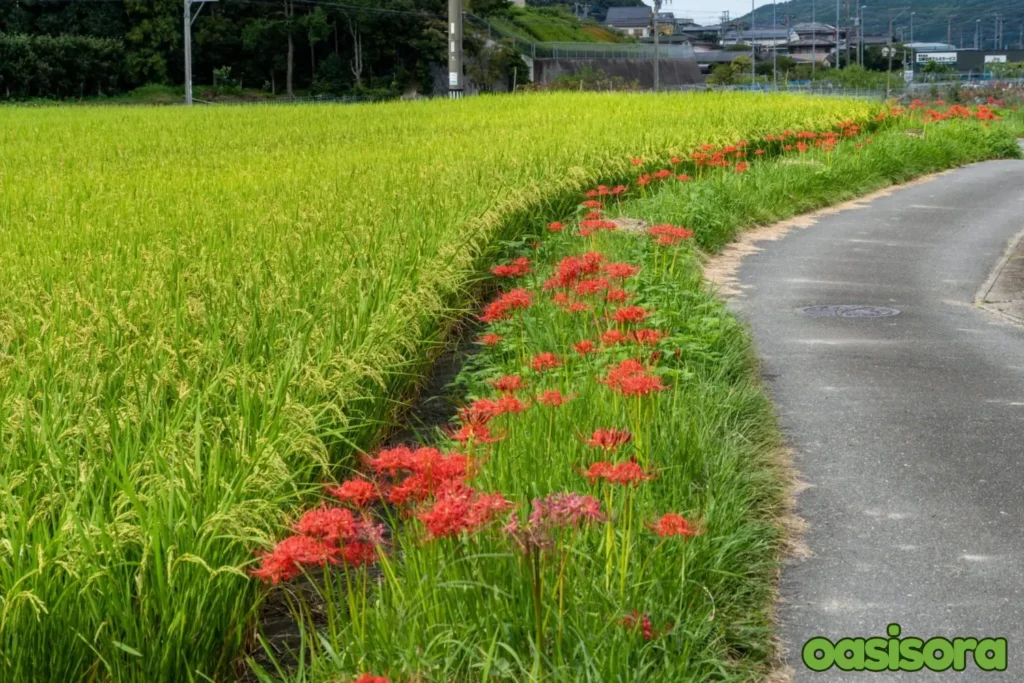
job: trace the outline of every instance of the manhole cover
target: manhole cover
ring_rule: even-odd
[[[799,309],[803,314],[814,317],[870,318],[887,317],[898,315],[900,311],[894,308],[858,305],[818,305]]]

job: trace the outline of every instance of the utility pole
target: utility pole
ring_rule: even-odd
[[[864,66],[865,57],[864,42],[864,25],[866,5],[860,5],[860,33],[859,56],[859,62],[862,67]]]
[[[914,41],[914,17],[917,12],[910,12],[910,42],[913,43]]]
[[[841,26],[840,24],[841,0],[836,0],[836,13],[835,36],[835,65],[838,70],[840,67],[840,54],[839,50],[840,40],[840,32]]]
[[[463,97],[464,91],[463,58],[463,15],[462,0],[448,0],[449,46],[448,64],[449,68],[449,99],[459,99]]]
[[[812,75],[812,82],[816,71],[817,56],[816,55],[816,0],[812,0]]]
[[[777,90],[777,59],[778,37],[776,36],[773,40],[773,81]],[[773,0],[773,31],[778,31],[777,18],[777,5],[776,0]],[[1022,25],[1022,40],[1024,40],[1024,25]]]
[[[851,25],[850,8],[850,0],[846,0],[846,66],[849,67],[851,63],[850,59],[851,57],[851,33],[850,29]]]
[[[193,105],[192,70],[191,41],[191,27],[201,11],[205,2],[212,2],[217,0],[183,0],[183,35],[184,37],[185,105]],[[199,6],[193,16],[191,7],[193,3]]]
[[[752,79],[751,84],[752,88],[756,82],[756,48],[757,42],[755,30],[756,26],[755,4],[755,0],[751,0],[752,11],[751,12],[751,77]]]
[[[976,29],[974,43],[974,50],[978,50],[979,48],[980,28],[981,20],[977,18],[976,23]]]
[[[654,53],[653,76],[653,86],[654,92],[658,92],[660,88],[660,50],[658,21],[662,0],[654,0],[654,14],[653,18],[654,38]]]
[[[956,17],[954,13],[947,18],[947,44],[952,45],[951,38],[951,25],[952,19]]]
[[[889,9],[889,29],[887,39],[888,67],[887,76],[887,97],[891,96],[891,75],[894,49],[892,40],[894,29],[893,27],[895,19],[899,18],[903,13],[907,11],[907,8],[901,8],[899,13],[894,15],[895,9]],[[913,13],[911,13],[911,22],[913,19]]]

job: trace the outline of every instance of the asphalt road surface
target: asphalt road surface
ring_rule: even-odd
[[[798,511],[810,525],[804,539],[813,556],[787,562],[781,585],[780,617],[796,681],[869,680],[1024,680],[1024,328],[974,302],[992,288],[992,274],[1024,227],[1024,161],[998,161],[968,167],[874,200],[869,205],[822,218],[813,228],[796,230],[744,259],[737,277],[746,291],[730,304],[750,324],[786,437],[797,452],[795,466],[808,486],[798,497]],[[809,638],[884,637],[889,623],[899,623],[905,637],[1007,637],[1008,668],[1005,673],[983,673],[970,662],[966,673],[876,673],[812,672],[801,663],[801,648]],[[800,309],[831,305],[856,305],[899,310],[897,315],[862,317],[869,309],[847,310],[848,317],[826,315],[831,309]],[[1003,279],[998,289],[1011,298],[1014,281]]]

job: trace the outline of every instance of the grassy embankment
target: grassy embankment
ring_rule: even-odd
[[[701,253],[718,251],[742,229],[835,203],[920,175],[984,159],[1020,155],[1016,143],[1004,128],[956,121],[927,124],[900,119],[881,132],[849,138],[829,152],[816,149],[755,162],[755,140],[748,149],[749,169],[688,169],[686,163],[672,166],[673,174],[620,202],[603,196],[606,213],[690,227],[694,238],[663,246],[651,234],[597,229],[585,238],[569,218],[563,231],[551,233],[537,220],[509,248],[509,256],[530,258],[532,270],[510,284],[531,293],[530,303],[486,330],[495,336],[460,377],[468,402],[513,396],[524,408],[486,420],[487,433],[501,440],[462,447],[442,436],[442,447],[469,451],[477,466],[467,481],[480,492],[413,505],[370,505],[371,515],[387,521],[393,548],[379,556],[384,568],[379,582],[361,583],[373,571],[348,567],[323,588],[330,599],[329,626],[308,642],[313,664],[286,679],[331,680],[370,671],[398,680],[758,680],[771,668],[774,579],[779,565],[788,472],[777,456],[780,441],[743,326],[708,291],[701,276]],[[464,516],[481,494],[501,493],[513,505],[518,531],[499,530],[507,511],[483,525]],[[601,512],[563,525],[540,501],[563,494],[593,497]],[[585,274],[546,285],[569,256],[601,253],[600,264]],[[666,512],[684,515],[696,536],[661,535],[654,528]],[[597,429],[626,430],[631,440],[605,450],[585,443]],[[630,359],[640,360],[636,384],[611,382],[614,369]],[[369,467],[365,473],[385,498],[398,479]],[[617,484],[601,462],[620,466]],[[674,179],[681,170],[692,174],[689,183]],[[456,427],[471,427],[470,411]],[[770,142],[768,158],[782,145]]]

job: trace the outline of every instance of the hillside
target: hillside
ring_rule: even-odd
[[[619,42],[623,39],[618,34],[591,21],[581,22],[575,16],[560,7],[528,7],[524,8],[510,8],[507,12],[486,17],[493,27],[507,34],[514,34],[528,41],[539,42]]]
[[[898,10],[910,6],[914,12],[914,39],[918,41],[947,41],[947,21],[952,17],[950,34],[954,44],[959,45],[962,35],[964,47],[973,47],[977,20],[981,19],[980,32],[983,47],[990,49],[994,47],[997,14],[1004,19],[1004,47],[1014,48],[1020,46],[1024,27],[1024,2],[1008,0],[931,0],[915,3],[904,0],[872,0],[865,11],[866,32],[874,34],[885,34],[888,29],[889,8]],[[787,14],[791,23],[811,21],[813,6],[818,21],[834,24],[836,7],[834,0],[792,0],[775,6],[780,25]],[[756,10],[756,24],[762,26],[771,25],[773,8],[769,4]],[[910,12],[905,12],[894,24],[897,31],[902,27],[906,39],[910,39]],[[848,0],[841,0],[842,25],[851,25],[857,2],[849,2],[851,21],[847,24],[846,17]],[[750,13],[736,19],[741,22],[750,23]]]

